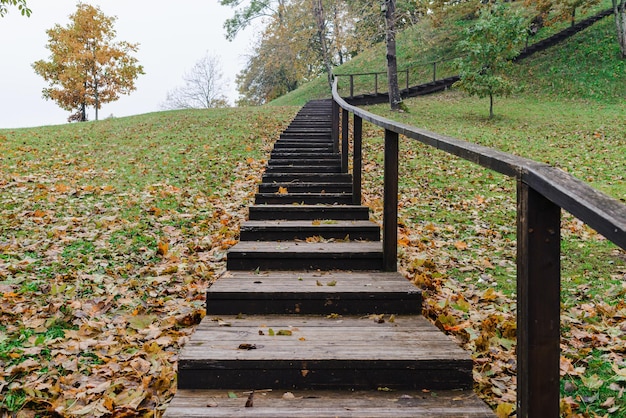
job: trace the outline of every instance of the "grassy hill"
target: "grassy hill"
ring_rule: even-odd
[[[505,415],[514,402],[514,342],[506,338],[514,321],[516,284],[515,253],[515,181],[413,141],[400,141],[400,264],[402,272],[427,292],[425,313],[474,354],[476,390]],[[390,112],[387,105],[370,106],[369,111],[419,127],[464,139],[560,167],[616,199],[626,202],[626,99],[626,61],[620,59],[612,16],[548,50],[516,63],[514,76],[524,90],[509,98],[496,98],[496,118],[488,120],[488,99],[471,98],[453,89],[439,94],[407,99],[407,113]],[[611,334],[620,324],[612,316],[623,307],[626,254],[570,215],[564,213],[562,225],[562,316],[564,323],[562,357],[562,416],[626,415],[626,403],[621,398],[622,386],[614,384],[624,376],[623,340],[612,338],[595,347],[591,341]],[[365,202],[374,209],[374,216],[380,220],[382,208],[382,130],[364,124]],[[442,49],[426,42],[418,27],[399,35],[400,65],[433,60]],[[384,71],[384,47],[379,45],[336,70],[340,73]],[[270,104],[302,104],[310,98],[329,97],[325,80],[316,80],[278,99]],[[493,300],[483,297],[495,288],[499,296]],[[545,37],[559,28],[550,27],[538,36]],[[431,66],[424,66],[426,81]]]
[[[532,96],[605,102],[621,102],[626,96],[626,61],[620,59],[613,18],[608,17],[553,48],[524,60],[517,65],[513,76],[519,80],[524,91],[520,94],[524,97]],[[436,33],[426,25],[418,25],[398,34],[398,61],[400,69],[413,68],[420,73],[422,78],[411,78],[411,85],[429,81],[432,73],[432,61],[455,57],[455,53],[449,46],[444,48],[440,42],[447,43],[448,37],[444,34]],[[384,44],[379,44],[361,54],[335,70],[336,74],[384,72],[386,67]],[[310,82],[270,103],[274,105],[302,105],[312,98],[321,98],[331,96],[325,78],[320,78]],[[567,22],[543,28],[534,39],[542,39],[567,26]],[[611,3],[605,1],[586,14],[589,15],[609,7]],[[440,69],[441,77],[457,73],[447,65]],[[369,89],[373,89],[373,81],[371,77],[367,80]],[[380,90],[386,92],[386,87],[381,81]],[[346,83],[339,86],[346,88]],[[403,83],[403,75],[399,77]]]
[[[324,79],[318,79],[264,107],[164,112],[78,124],[0,131],[0,369],[0,412],[35,411],[41,415],[95,415],[107,407],[120,414],[161,412],[174,391],[176,354],[203,314],[204,290],[224,267],[224,251],[234,243],[273,141],[306,100],[329,95]],[[418,144],[402,141],[400,251],[402,272],[428,292],[426,314],[455,334],[476,359],[477,390],[494,405],[514,403],[514,355],[515,233],[515,186],[513,181]],[[618,59],[611,19],[606,19],[556,48],[521,62],[515,74],[526,90],[515,97],[496,101],[496,119],[487,120],[487,103],[455,91],[408,100],[409,114],[389,113],[384,105],[373,107],[372,111],[424,127],[560,166],[614,197],[626,201],[624,170],[626,166],[626,66]],[[565,378],[564,396],[585,401],[565,403],[572,410],[590,415],[626,414],[626,404],[619,396],[624,376],[622,335],[615,318],[622,319],[626,255],[567,214],[563,224],[563,314],[569,326],[565,330],[564,366],[575,364]],[[379,219],[382,206],[380,189],[381,131],[365,125],[365,199]],[[400,35],[400,64],[426,62],[441,56],[441,48],[431,45],[417,27]],[[382,45],[364,53],[338,70],[344,73],[384,70]],[[488,321],[494,333],[484,332]]]

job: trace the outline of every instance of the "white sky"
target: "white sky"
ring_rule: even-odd
[[[178,2],[158,0],[84,0],[83,3],[99,6],[106,16],[118,16],[114,26],[117,32],[116,40],[140,44],[137,57],[146,74],[139,77],[136,82],[137,90],[112,103],[103,104],[98,116],[102,119],[111,115],[118,117],[159,111],[168,91],[183,84],[182,77],[207,51],[221,60],[227,96],[232,104],[236,98],[235,75],[244,67],[246,55],[250,52],[255,31],[251,28],[243,32],[231,43],[224,38],[223,21],[233,15],[233,9],[219,5],[218,0],[187,0]],[[9,7],[9,12],[4,18],[0,18],[0,128],[27,127],[65,123],[70,113],[58,107],[54,101],[47,101],[42,98],[42,89],[47,86],[43,79],[34,73],[31,64],[40,59],[49,59],[49,50],[45,47],[48,40],[46,30],[58,24],[65,27],[69,21],[69,17],[76,9],[77,0],[26,0],[32,12],[31,18],[21,16],[16,7]],[[88,112],[89,119],[95,119],[94,109],[90,108]]]

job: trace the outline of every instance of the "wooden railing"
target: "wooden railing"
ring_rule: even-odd
[[[452,61],[454,58],[449,59],[445,59],[419,64],[414,64],[397,72],[403,76],[399,77],[403,88],[409,89],[413,85],[437,81],[438,77],[442,79],[440,69],[442,64]],[[355,78],[374,77],[374,86],[373,91],[358,91],[358,93],[370,93],[379,94],[379,85],[382,78],[385,89],[387,86],[386,80],[387,74],[386,70],[380,72],[372,72],[341,74],[334,74],[335,77],[347,77],[349,82],[349,92],[348,97],[352,99],[355,95]],[[428,81],[424,75],[427,71],[429,75]],[[426,68],[429,70],[424,70]]]
[[[334,138],[337,148],[341,149],[345,163],[344,170],[348,169],[349,113],[353,113],[353,152],[354,204],[361,201],[362,121],[365,120],[384,129],[384,176],[383,249],[385,270],[397,271],[397,242],[398,238],[397,219],[398,195],[399,134],[514,178],[517,183],[517,417],[559,417],[560,301],[560,223],[561,209],[568,211],[620,247],[626,250],[626,205],[605,195],[563,171],[553,167],[476,144],[430,132],[384,118],[350,105],[338,95],[336,79],[333,89]]]

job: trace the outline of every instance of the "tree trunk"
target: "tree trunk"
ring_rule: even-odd
[[[489,118],[492,119],[493,119],[494,115],[493,108],[493,94],[490,93],[489,97],[490,99],[490,107],[489,112],[490,114]]]
[[[317,31],[320,43],[321,53],[323,59],[327,74],[328,83],[330,88],[332,89],[332,65],[330,59],[328,46],[326,40],[326,26],[324,16],[324,12],[323,7],[322,0],[313,0],[313,9],[316,20],[317,26]]]
[[[398,84],[396,48],[395,17],[395,8],[396,0],[383,0],[383,9],[385,13],[386,28],[387,64],[387,68],[389,91],[389,101],[391,110],[398,110],[401,108],[402,100]]]
[[[95,120],[98,121],[98,117],[99,101],[99,96],[98,87],[99,89],[97,78],[95,80],[95,89],[94,93],[95,99]]]
[[[620,47],[621,55],[622,59],[626,59],[626,0],[612,0],[614,12],[617,33],[618,41]]]

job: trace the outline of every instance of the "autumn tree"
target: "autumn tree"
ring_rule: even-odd
[[[43,90],[43,98],[55,100],[62,109],[75,112],[68,120],[86,121],[86,106],[95,107],[95,118],[98,119],[98,111],[103,103],[115,101],[123,94],[128,94],[136,89],[135,80],[140,74],[144,74],[143,68],[131,54],[137,52],[139,45],[126,42],[114,42],[115,35],[114,24],[116,18],[105,16],[98,7],[79,3],[76,12],[70,16],[70,22],[65,28],[58,25],[47,31],[49,38],[47,46],[51,53],[49,61],[41,60],[33,64],[33,69],[49,83],[49,87]]]
[[[255,20],[264,17],[282,19],[287,2],[287,0],[250,0],[246,1],[240,0],[218,0],[222,6],[228,6],[236,9],[233,17],[226,20],[223,27],[226,31],[226,39],[233,40],[239,32],[249,26]]]
[[[365,0],[220,0],[220,4],[235,7],[235,14],[225,25],[227,39],[231,39],[254,19],[263,18],[266,25],[249,57],[245,69],[237,76],[237,83],[241,96],[240,104],[256,104],[263,103],[296,88],[301,84],[323,73],[330,75],[334,66],[343,64],[370,44],[362,34],[358,27],[362,18],[361,9],[353,7],[357,1],[364,5]],[[378,15],[380,18],[380,6],[378,6]],[[417,0],[400,0],[404,2]]]
[[[460,73],[460,80],[453,85],[472,95],[476,95],[481,98],[486,97],[490,98],[489,115],[493,119],[493,96],[508,96],[513,92],[515,85],[507,76],[513,58],[518,55],[525,39],[527,27],[526,19],[503,4],[486,6],[481,10],[479,18],[464,30],[462,38],[458,45],[462,56],[455,61]]]
[[[211,55],[207,52],[201,59],[199,59],[189,71],[185,73],[183,77],[184,85],[176,88],[168,92],[166,100],[161,106],[165,109],[177,109],[208,108],[225,107],[228,105],[226,97],[224,95],[224,87],[223,76],[219,59],[217,56]]]
[[[316,29],[309,1],[302,1],[287,6],[280,15],[276,14],[269,21],[253,49],[243,70],[237,75],[236,82],[241,98],[239,105],[257,105],[266,103],[297,88],[301,82],[312,79],[322,72],[321,63],[316,51],[312,46],[316,41]]]
[[[31,16],[31,11],[27,5],[26,0],[0,0],[0,17],[4,17],[8,11],[8,6],[13,6],[17,7],[20,12],[23,16]]]

